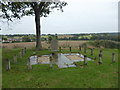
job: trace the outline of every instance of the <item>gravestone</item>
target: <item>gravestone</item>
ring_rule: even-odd
[[[32,66],[30,62],[30,58],[28,58],[28,64],[27,62],[28,68],[28,70],[31,70],[32,68]]]
[[[52,68],[52,64],[53,58],[52,56],[49,57],[50,61],[50,68]]]
[[[115,53],[112,53],[112,62],[115,62]]]
[[[14,64],[17,63],[17,55],[14,55],[14,59],[13,57],[14,61]]]
[[[6,70],[10,70],[11,69],[10,60],[11,59],[6,59]]]
[[[56,39],[52,39],[51,42],[51,51],[58,51],[58,40]]]

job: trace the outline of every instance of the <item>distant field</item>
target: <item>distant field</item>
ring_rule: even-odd
[[[23,42],[21,43],[4,43],[2,44],[3,48],[23,48],[24,47],[31,48],[35,47],[36,42]],[[74,47],[78,47],[78,46],[83,44],[84,43],[89,42],[87,41],[69,41],[65,40],[67,41],[59,41],[59,46],[66,47],[70,47],[68,46]],[[47,50],[48,46],[51,46],[45,41],[41,43],[43,44],[42,45],[45,50],[46,48]]]

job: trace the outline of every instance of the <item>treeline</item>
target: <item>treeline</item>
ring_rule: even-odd
[[[85,34],[56,34],[58,38],[58,40],[106,40],[119,41],[120,39],[120,34],[119,36],[120,33],[89,33]],[[20,41],[25,42],[29,42],[36,41],[36,36],[33,34],[16,34],[12,35],[2,35],[2,40],[12,40],[13,42],[17,42],[15,41],[20,42],[18,41],[22,42]],[[52,36],[52,34],[42,34],[41,40],[43,41],[48,40],[49,40],[50,36]]]
[[[108,40],[119,41],[120,40],[120,36],[119,35],[120,33],[91,33],[89,34],[70,34],[74,36],[73,37],[69,37],[59,38],[59,40]]]
[[[87,42],[93,46],[100,48],[100,47],[109,48],[119,48],[120,47],[120,43],[115,41],[107,40],[97,40],[93,41]]]

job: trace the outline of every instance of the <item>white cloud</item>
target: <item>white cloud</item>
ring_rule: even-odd
[[[64,0],[68,2],[68,5],[64,8],[64,12],[62,13],[59,11],[54,10],[47,18],[43,18],[41,19],[42,33],[81,33],[86,32],[84,33],[91,32],[117,32],[118,30],[118,1],[120,0]],[[29,17],[31,18],[27,18],[23,20],[22,19],[22,24],[19,24],[14,27],[13,30],[6,32],[8,31],[3,31],[3,33],[35,33],[35,25],[33,17]]]

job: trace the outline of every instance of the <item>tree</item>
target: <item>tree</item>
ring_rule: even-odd
[[[7,40],[7,37],[3,36],[2,35],[2,40]]]
[[[52,9],[56,8],[57,10],[61,10],[63,13],[63,7],[67,5],[67,3],[63,1],[64,2],[53,0],[53,1],[51,0],[51,2],[46,2],[43,0],[38,0],[35,2],[6,2],[0,1],[0,2],[2,5],[2,12],[4,13],[4,17],[2,18],[6,18],[10,21],[13,21],[13,18],[15,18],[19,19],[24,16],[27,15],[33,15],[35,16],[36,32],[36,49],[39,50],[42,48],[41,41],[41,30],[40,21],[40,17],[47,17],[50,13],[52,10]]]
[[[22,39],[22,41],[27,42],[31,42],[31,38],[28,36],[23,36]]]

